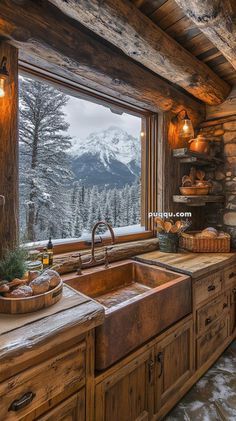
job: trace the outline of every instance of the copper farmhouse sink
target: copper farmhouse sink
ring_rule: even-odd
[[[82,275],[64,281],[78,291],[92,298],[103,305],[105,309],[105,319],[104,324],[96,328],[96,370],[102,370],[108,367],[177,321],[191,312],[191,278],[159,267],[141,263],[130,260],[124,262],[113,264],[108,269],[104,268],[85,270]]]

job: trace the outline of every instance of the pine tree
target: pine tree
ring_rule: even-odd
[[[68,101],[68,97],[53,87],[39,81],[24,78],[20,83],[20,123],[19,127],[20,141],[20,161],[21,165],[20,172],[21,204],[21,224],[24,228],[24,235],[28,242],[47,238],[49,233],[53,236],[66,237],[70,231],[71,214],[69,209],[68,190],[71,175],[67,151],[71,145],[70,138],[66,133],[69,126],[65,121],[65,116],[62,109]]]

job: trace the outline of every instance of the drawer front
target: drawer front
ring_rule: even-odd
[[[43,416],[37,419],[37,421],[85,421],[85,387],[83,389],[69,398],[65,400]]]
[[[229,268],[225,269],[224,274],[225,286],[226,288],[230,288],[234,285],[236,285],[236,265],[234,265]]]
[[[226,294],[223,294],[218,297],[214,299],[209,303],[204,306],[198,310],[197,311],[197,333],[200,334],[206,333],[204,332],[209,329],[216,320],[221,317],[223,313],[225,314],[229,311],[230,303],[230,296]]]
[[[214,353],[219,347],[223,345],[224,341],[227,339],[228,335],[229,317],[225,317],[214,324],[210,330],[203,336],[197,340],[197,368],[200,368]]]
[[[57,355],[43,363],[24,371],[0,384],[0,420],[19,420],[43,404],[61,393],[69,387],[77,386],[79,387],[85,385],[86,347],[86,343],[83,342],[65,352]]]
[[[195,282],[194,286],[195,298],[195,302],[197,306],[204,301],[215,295],[220,293],[222,290],[222,282],[223,276],[222,272],[218,272],[211,275]]]

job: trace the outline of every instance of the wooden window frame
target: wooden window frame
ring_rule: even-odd
[[[148,218],[149,212],[157,212],[158,206],[158,167],[157,163],[158,159],[158,114],[132,106],[120,100],[115,100],[100,93],[89,90],[69,80],[35,66],[33,66],[25,62],[19,61],[19,75],[27,76],[33,78],[52,84],[55,88],[63,90],[66,94],[88,100],[115,110],[129,113],[142,118],[142,131],[144,135],[141,139],[142,142],[141,147],[141,224],[145,227],[145,231],[116,236],[116,242],[121,243],[140,240],[150,238],[154,236],[153,218]],[[65,253],[88,248],[88,244],[82,240],[63,241],[63,239],[59,241],[55,240],[54,249],[55,253]],[[39,250],[45,246],[45,241],[34,243]],[[109,238],[103,237],[101,247],[110,242]]]

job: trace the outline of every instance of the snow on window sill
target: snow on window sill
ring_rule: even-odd
[[[129,226],[113,228],[116,237],[127,236],[137,234],[141,234],[147,232],[144,226],[143,227],[139,224],[135,225],[129,225]],[[57,246],[76,243],[80,242],[82,243],[87,241],[91,241],[91,233],[85,232],[81,236],[77,238],[73,238],[55,239],[53,241],[53,246]],[[43,241],[30,242],[23,244],[24,247],[28,249],[35,248],[42,248],[47,246],[48,240]],[[110,238],[110,233],[108,229],[105,233],[100,235],[96,236],[96,238],[101,238],[103,239]]]

